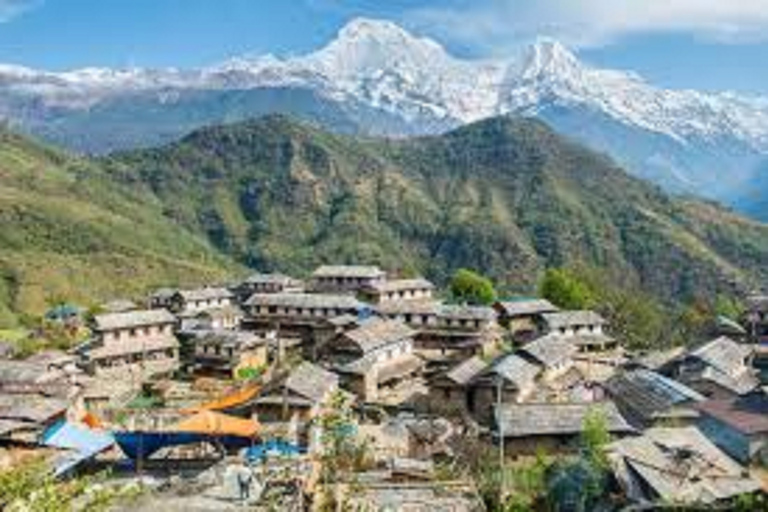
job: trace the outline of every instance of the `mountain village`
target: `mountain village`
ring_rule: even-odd
[[[4,465],[42,456],[54,478],[64,480],[108,472],[98,488],[137,489],[138,497],[124,510],[544,510],[531,481],[547,480],[550,510],[620,509],[705,508],[757,510],[768,485],[768,397],[765,390],[768,361],[768,296],[752,295],[741,323],[723,319],[705,343],[659,351],[631,352],[598,312],[562,310],[543,298],[519,297],[478,306],[441,298],[448,296],[422,277],[399,277],[374,266],[327,265],[317,268],[306,281],[275,273],[257,273],[239,282],[193,289],[160,289],[140,304],[116,299],[86,318],[75,306],[61,305],[49,313],[50,321],[89,330],[87,340],[69,351],[46,350],[24,359],[13,358],[13,346],[5,343],[0,368],[0,436]]]

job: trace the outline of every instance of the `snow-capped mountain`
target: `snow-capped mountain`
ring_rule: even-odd
[[[90,68],[55,74],[16,66],[0,66],[0,115],[25,129],[80,149],[100,151],[163,142],[204,124],[233,120],[283,109],[345,131],[393,135],[433,133],[494,115],[512,114],[539,116],[558,129],[614,156],[631,170],[676,191],[689,191],[723,199],[737,192],[722,186],[726,181],[735,187],[752,179],[751,172],[768,154],[768,99],[745,97],[731,93],[707,94],[691,90],[666,90],[652,86],[635,73],[591,68],[557,41],[540,40],[505,60],[471,61],[452,57],[434,40],[415,36],[389,21],[358,19],[347,24],[327,46],[307,55],[283,59],[272,56],[240,57],[206,68],[195,70],[108,69]]]

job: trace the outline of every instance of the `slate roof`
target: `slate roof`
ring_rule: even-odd
[[[248,306],[272,306],[294,308],[298,308],[356,310],[366,306],[351,295],[320,294],[316,293],[277,293],[275,294],[254,294],[244,303]]]
[[[168,299],[174,295],[178,290],[170,288],[161,288],[156,290],[152,293],[150,297],[154,299]]]
[[[729,374],[722,371],[717,368],[711,366],[704,369],[704,371],[700,374],[700,378],[714,383],[738,395],[743,395],[755,389],[760,383],[759,378],[752,371],[749,367],[745,367],[742,371],[736,374]]]
[[[744,369],[745,361],[754,351],[753,347],[736,342],[724,336],[721,336],[705,344],[690,352],[689,356],[700,360],[708,365],[718,369],[723,372],[730,375],[734,375],[739,373]]]
[[[309,362],[303,362],[292,371],[285,382],[285,387],[289,390],[297,394],[316,402],[320,402],[326,395],[329,391],[338,386],[339,379],[337,375],[321,367]]]
[[[225,306],[208,309],[199,313],[197,313],[196,317],[206,317],[214,320],[217,319],[225,319],[233,316],[238,317],[243,317],[243,311],[238,307],[234,305]]]
[[[697,402],[705,400],[704,396],[682,384],[657,373],[643,369],[639,369],[619,373],[607,380],[604,384],[605,389],[616,401],[621,403],[644,421],[650,421],[679,405]]]
[[[541,371],[540,367],[513,353],[503,356],[497,360],[488,368],[487,372],[497,375],[509,382],[515,385],[518,389],[522,389],[532,384]]]
[[[154,309],[150,310],[141,310],[117,313],[112,313],[95,316],[95,329],[98,331],[109,331],[113,330],[176,323],[176,318],[169,311],[162,309]]]
[[[522,347],[520,351],[528,355],[547,368],[560,365],[566,362],[574,356],[577,352],[577,347],[572,341],[565,337],[556,335],[545,335],[534,340]]]
[[[537,299],[532,298],[528,299],[522,299],[506,301],[498,301],[496,304],[497,308],[501,309],[506,316],[511,317],[535,315],[557,312],[559,309],[546,299]]]
[[[102,305],[102,309],[106,312],[111,313],[116,313],[130,311],[134,310],[139,309],[136,303],[130,300],[124,299],[117,299],[108,302]]]
[[[202,288],[187,290],[181,290],[176,293],[185,301],[188,302],[193,302],[223,299],[230,299],[234,297],[233,293],[228,289],[220,287],[204,287]]]
[[[336,277],[353,278],[368,279],[384,277],[386,274],[377,266],[349,265],[324,265],[317,268],[312,275],[315,278],[331,278]]]
[[[53,398],[26,394],[28,395],[0,395],[0,419],[6,420],[21,421],[40,423],[46,422],[52,418],[64,413],[67,409],[68,405],[67,401],[63,399]]]
[[[197,330],[193,332],[193,339],[195,344],[216,345],[223,347],[230,347],[240,349],[245,349],[261,345],[266,344],[267,340],[251,332],[243,331],[221,330]]]
[[[40,379],[44,377],[45,369],[43,365],[37,363],[25,361],[5,360],[0,360],[0,383],[37,383]]]
[[[412,329],[400,321],[377,318],[372,318],[359,326],[343,335],[354,343],[365,353],[370,352],[384,346],[415,336],[416,332]]]
[[[425,315],[437,315],[442,303],[434,300],[415,300],[413,301],[387,301],[375,306],[377,311],[383,314],[402,314]]]
[[[662,501],[666,503],[707,504],[758,490],[759,483],[747,476],[745,469],[722,452],[695,427],[679,428],[651,428],[639,437],[622,439],[607,445],[608,457],[615,474],[622,486],[635,491],[651,488],[651,496],[641,496],[646,500]]]
[[[593,411],[605,417],[608,431],[612,433],[630,433],[634,430],[621,415],[613,402],[601,402],[597,403],[507,403],[494,408],[497,428],[502,427],[504,438],[552,435],[578,435],[582,431],[585,418]]]
[[[479,320],[486,321],[491,320],[495,317],[495,313],[493,309],[489,307],[483,306],[457,305],[443,304],[438,307],[437,312],[438,317],[442,318],[474,320]]]
[[[749,311],[764,312],[768,311],[768,295],[760,293],[754,293],[756,294],[751,294],[745,299],[746,306]]]
[[[299,280],[287,275],[279,273],[254,273],[245,279],[242,283],[249,284],[274,284],[284,286],[297,286],[303,283]]]
[[[472,357],[464,361],[448,371],[445,375],[449,379],[459,385],[466,385],[490,365],[479,356],[472,356]]]
[[[178,348],[179,343],[176,337],[171,335],[163,335],[150,338],[143,339],[138,343],[123,343],[100,346],[86,350],[86,356],[90,359],[99,359],[129,355],[130,354],[141,354],[145,353]]]
[[[722,336],[705,344],[690,352],[687,357],[699,360],[706,365],[699,378],[713,382],[739,395],[747,393],[759,385],[759,380],[752,370],[746,363],[747,358],[754,353],[754,347],[736,342],[726,337]]]
[[[685,347],[679,346],[681,347],[674,347],[670,349],[649,351],[636,358],[633,362],[636,365],[651,370],[658,370],[665,366],[669,363],[677,359],[685,353]]]
[[[377,368],[377,382],[384,382],[393,378],[397,378],[409,375],[424,367],[424,360],[414,354],[406,354],[384,362],[380,362],[374,358],[370,357],[362,357],[340,368],[339,372],[362,375],[368,373],[375,365]]]
[[[562,311],[542,314],[542,317],[548,328],[553,330],[572,327],[596,325],[603,325],[607,323],[603,317],[594,311],[586,310],[574,310],[572,311]]]
[[[434,289],[434,284],[423,278],[415,278],[411,279],[398,279],[382,281],[373,283],[365,289],[378,293],[387,293],[414,290]]]

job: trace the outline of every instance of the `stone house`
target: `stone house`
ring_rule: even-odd
[[[547,334],[536,339],[520,348],[517,353],[522,357],[533,363],[538,365],[543,368],[542,380],[548,381],[556,379],[570,370],[575,365],[574,358],[578,352],[578,348],[568,337],[557,334]]]
[[[309,422],[320,414],[330,398],[339,388],[339,378],[336,374],[310,362],[303,362],[287,375],[276,379],[265,387],[253,403],[253,409],[261,423],[276,422],[287,422],[295,419],[302,422]]]
[[[746,311],[743,318],[743,323],[746,330],[753,342],[760,343],[768,343],[768,295],[761,293],[753,293],[748,296],[745,301]]]
[[[313,292],[328,293],[358,293],[378,283],[386,281],[386,273],[377,266],[347,265],[323,265],[316,269],[311,276],[311,288]]]
[[[487,369],[490,363],[480,356],[473,356],[444,371],[439,373],[430,379],[429,383],[431,403],[455,412],[469,413],[468,394],[469,386],[473,379]]]
[[[618,437],[632,435],[635,431],[623,417],[611,401],[597,403],[505,403],[494,409],[494,420],[493,437],[498,442],[504,442],[504,449],[507,456],[535,455],[543,451],[547,453],[571,453],[577,450],[585,419],[591,414],[598,414],[604,418],[609,433]]]
[[[170,310],[172,306],[172,299],[178,290],[170,288],[161,288],[156,290],[149,296],[148,305],[150,309],[166,309]]]
[[[205,287],[191,290],[180,290],[174,293],[170,300],[170,310],[178,315],[189,316],[193,316],[203,311],[231,306],[234,301],[234,294],[225,288],[219,287]]]
[[[572,340],[580,353],[602,352],[614,350],[618,347],[617,341],[605,332],[606,321],[602,316],[595,312],[587,310],[577,310],[573,311],[561,311],[541,314],[541,319],[543,331],[553,336],[561,336]]]
[[[268,362],[268,340],[256,334],[242,331],[220,330],[201,330],[195,331],[190,341],[194,348],[193,353],[192,370],[195,374],[222,376],[236,378],[240,370],[248,368],[259,369],[265,368]]]
[[[537,384],[537,379],[542,371],[541,367],[528,361],[513,352],[502,356],[490,364],[471,379],[467,385],[467,408],[470,414],[481,424],[488,425],[492,423],[494,408],[499,404],[524,402],[533,392]]]
[[[351,295],[342,295],[306,293],[278,293],[276,294],[255,294],[245,302],[246,318],[243,323],[247,329],[259,332],[266,331],[278,331],[279,336],[297,338],[309,343],[314,343],[314,334],[316,330],[325,326],[330,319],[347,315],[356,317],[366,312],[368,307]]]
[[[98,375],[127,372],[140,377],[147,377],[157,374],[171,374],[179,367],[179,343],[174,334],[176,319],[168,310],[156,309],[97,315],[92,328],[93,338],[78,350],[83,355],[87,371]]]
[[[364,402],[377,402],[390,389],[406,383],[419,376],[423,369],[425,363],[413,353],[415,331],[398,321],[372,317],[325,346],[321,358],[341,376],[342,386],[354,393]]]
[[[305,286],[302,281],[286,275],[278,273],[255,273],[245,279],[236,286],[233,290],[239,301],[244,302],[254,294],[277,293],[301,293],[305,291]]]
[[[744,395],[754,390],[760,383],[751,361],[756,349],[753,345],[741,344],[726,337],[719,337],[687,352],[681,356],[667,363],[660,371],[666,375],[685,384],[708,398],[716,399],[720,398],[725,399]]]
[[[244,316],[244,312],[238,307],[233,305],[209,309],[198,313],[195,317],[195,324],[197,328],[208,330],[234,330],[239,328]]]
[[[489,307],[442,304],[438,302],[409,301],[380,303],[375,310],[382,316],[403,322],[417,331],[415,346],[417,353],[433,365],[440,368],[447,368],[453,363],[466,359],[474,355],[491,353],[498,345],[501,340],[501,334],[493,309]]]
[[[412,279],[401,279],[377,281],[361,290],[360,294],[363,299],[374,304],[379,304],[392,301],[406,301],[431,300],[435,286],[429,281],[423,278],[414,278]]]
[[[492,305],[497,314],[499,324],[510,332],[516,340],[523,342],[530,340],[534,338],[541,333],[542,319],[542,314],[553,313],[560,310],[546,299],[529,298],[505,301],[498,301]]]

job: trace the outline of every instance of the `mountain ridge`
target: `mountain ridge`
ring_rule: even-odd
[[[441,133],[467,123],[499,115],[540,117],[556,129],[595,149],[607,152],[636,175],[651,180],[674,193],[693,193],[738,206],[758,174],[768,152],[768,99],[734,94],[661,89],[649,84],[636,73],[595,68],[583,62],[560,43],[544,38],[503,60],[464,60],[451,56],[436,40],[415,36],[392,22],[356,18],[340,29],[335,39],[316,51],[296,57],[239,57],[201,69],[130,69],[86,68],[56,74],[11,66],[0,66],[0,115],[16,127],[79,150],[102,152],[167,143],[198,127],[279,112],[303,116],[338,132],[369,135],[406,136]]]

